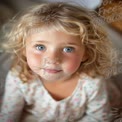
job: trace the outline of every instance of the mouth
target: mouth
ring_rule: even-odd
[[[57,73],[61,72],[63,70],[53,69],[46,69],[48,68],[42,70],[46,71],[45,72],[54,74]]]

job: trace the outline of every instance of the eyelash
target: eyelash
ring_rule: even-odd
[[[74,51],[75,48],[74,47],[65,47],[65,48],[63,48],[63,50],[64,52],[70,53]],[[68,49],[67,51],[65,49]],[[70,50],[69,50],[70,49]]]
[[[36,50],[42,51],[46,49],[47,48],[43,45],[38,45],[40,44],[36,45],[35,46]],[[38,48],[41,47],[40,49]],[[43,50],[42,48],[43,46]]]
[[[76,49],[73,47],[64,47],[63,50],[63,52],[68,53],[70,53],[74,51]],[[39,51],[44,51],[46,48],[44,45],[38,44],[33,47],[37,48],[35,49]],[[38,48],[41,47],[40,49]],[[43,48],[42,49],[42,47],[43,47]]]

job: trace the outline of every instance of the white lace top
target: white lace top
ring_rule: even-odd
[[[59,101],[57,101],[51,96],[38,78],[33,79],[33,81],[28,83],[22,83],[22,82],[16,74],[14,74],[10,71],[7,76],[6,83],[5,92],[2,105],[1,107],[0,118],[0,122],[20,122],[20,117],[25,117],[27,122],[109,122],[109,118],[108,114],[109,110],[108,103],[108,99],[106,91],[105,82],[102,78],[92,78],[84,74],[80,77],[77,85],[71,96]],[[28,115],[32,116],[30,120],[26,118]],[[23,111],[26,112],[26,115],[22,115]]]

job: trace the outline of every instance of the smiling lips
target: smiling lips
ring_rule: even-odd
[[[44,69],[44,71],[50,73],[54,73],[54,74],[62,71],[63,70],[51,69]]]

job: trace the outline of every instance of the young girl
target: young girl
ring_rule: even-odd
[[[109,106],[104,77],[109,73],[109,69],[113,64],[112,50],[112,46],[110,42],[107,38],[106,32],[101,27],[94,23],[93,19],[89,14],[93,12],[88,11],[83,8],[68,4],[59,2],[57,3],[48,3],[37,5],[33,7],[28,10],[20,17],[15,19],[13,27],[9,34],[7,34],[7,44],[2,45],[14,53],[14,62],[10,71],[7,76],[6,83],[5,92],[1,108],[0,118],[0,122],[17,122],[21,120],[28,122],[110,122],[109,113]]]

